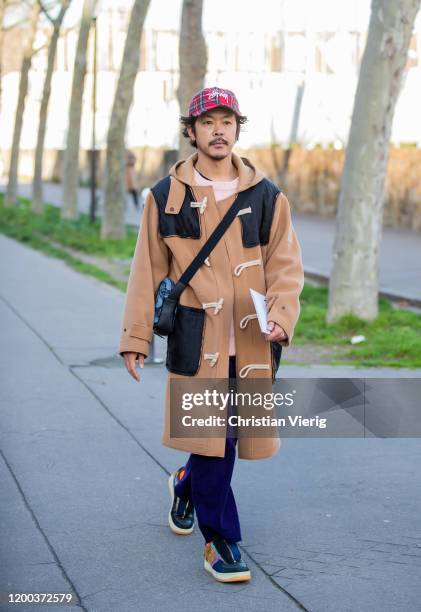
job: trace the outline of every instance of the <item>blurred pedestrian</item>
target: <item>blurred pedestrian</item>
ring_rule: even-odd
[[[136,186],[136,177],[135,173],[136,157],[132,151],[126,150],[125,174],[126,182],[126,188],[127,192],[131,194],[135,208],[139,210],[139,205],[138,192]]]

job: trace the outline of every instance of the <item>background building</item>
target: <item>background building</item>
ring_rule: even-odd
[[[241,136],[240,143],[243,148],[264,147],[289,141],[298,85],[305,83],[297,136],[298,142],[308,147],[319,145],[340,148],[346,143],[358,74],[359,64],[364,48],[369,15],[369,0],[362,0],[352,3],[341,3],[323,0],[324,11],[318,2],[261,0],[257,11],[255,3],[215,0],[206,3],[203,21],[209,57],[206,85],[217,84],[235,90],[239,97],[241,110],[250,119]],[[152,0],[141,43],[141,57],[127,132],[127,146],[132,147],[163,147],[173,149],[177,147],[179,107],[175,97],[178,80],[178,29],[181,1]],[[97,140],[99,148],[104,148],[114,89],[120,65],[131,3],[123,0],[119,2],[99,2],[97,13],[98,51],[97,82]],[[59,43],[49,109],[46,149],[61,150],[65,145],[72,72],[81,2],[75,0],[66,18]],[[413,122],[421,106],[420,17],[412,40],[404,85],[396,111],[392,139],[394,143],[421,144],[421,122]],[[11,145],[21,59],[20,30],[16,28],[5,34],[2,68],[2,89],[0,147],[6,151]],[[28,152],[35,147],[38,111],[45,71],[47,47],[35,55],[30,76],[30,91],[26,107],[21,145]],[[84,98],[81,138],[81,149],[91,149],[92,36]],[[38,33],[38,46],[47,42],[48,26]]]

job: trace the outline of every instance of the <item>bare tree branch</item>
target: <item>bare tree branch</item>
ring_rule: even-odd
[[[50,22],[53,26],[55,21],[49,14],[47,9],[44,6],[42,0],[38,0],[39,3],[41,8],[41,11]]]
[[[35,150],[33,183],[32,190],[32,212],[41,213],[43,208],[42,164],[43,166],[44,144],[47,125],[48,111],[55,60],[60,32],[63,20],[67,9],[70,3],[66,0],[62,0],[61,7],[58,16],[53,22],[53,30],[50,37],[49,42],[47,58],[47,68],[45,76],[43,91],[40,108],[39,117],[37,141]]]

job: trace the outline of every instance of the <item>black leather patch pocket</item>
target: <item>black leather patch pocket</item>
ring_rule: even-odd
[[[166,366],[170,372],[187,376],[194,376],[199,369],[200,364],[205,323],[205,310],[201,308],[192,307],[179,304],[175,315],[174,327],[174,331],[168,336]]]
[[[159,226],[159,232],[162,237],[169,237],[176,236],[184,238],[190,238],[199,239],[201,236],[201,231],[198,208],[191,207],[191,201],[195,200],[194,196],[189,186],[186,186],[186,191],[182,206],[177,214],[165,213],[170,190],[170,175],[159,181],[151,190],[158,208]]]
[[[162,237],[167,237],[176,236],[184,238],[200,239],[201,232],[198,209],[190,207],[190,203],[193,199],[192,197],[188,197],[183,203],[181,208],[178,214],[167,214],[163,211],[160,212],[159,217],[159,232]]]
[[[244,247],[248,248],[259,245],[261,242],[259,232],[259,228],[258,221],[254,208],[251,213],[247,213],[239,216],[241,222],[242,228],[242,241]]]
[[[271,342],[271,349],[272,371],[272,382],[274,383],[275,382],[276,374],[279,368],[281,358],[282,350],[282,345],[281,345],[277,342]]]
[[[269,241],[270,233],[275,207],[277,197],[280,191],[278,187],[266,178],[250,189],[249,203],[252,209],[252,213],[246,213],[239,216],[242,227],[242,238],[243,246],[247,248],[253,247],[259,245],[266,245]]]

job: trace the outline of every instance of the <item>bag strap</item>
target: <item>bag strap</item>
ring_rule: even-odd
[[[222,237],[235,218],[238,212],[244,205],[250,194],[250,188],[237,194],[237,197],[221,221],[212,233],[209,238],[186,269],[177,282],[168,296],[167,300],[173,300],[178,301],[179,297],[190,281],[193,276],[211,252]]]

